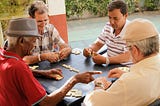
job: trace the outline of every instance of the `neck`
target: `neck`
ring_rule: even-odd
[[[144,59],[146,59],[153,56],[157,55],[159,53],[155,52],[157,53],[154,53],[148,56],[142,57],[138,62]]]
[[[17,48],[13,47],[11,47],[13,48],[9,47],[5,50],[11,52],[18,54],[20,57],[23,57],[23,55],[21,51],[17,46]]]
[[[115,36],[117,36],[121,31],[121,29],[115,29]]]

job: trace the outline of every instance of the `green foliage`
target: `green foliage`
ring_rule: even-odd
[[[88,10],[90,10],[88,11],[95,15],[104,16],[108,15],[107,14],[107,9],[108,5],[111,0],[88,0],[90,1],[90,5],[88,2],[87,9]]]
[[[145,9],[150,11],[157,10],[160,5],[160,0],[145,0]]]
[[[111,0],[65,0],[66,8],[66,14],[69,19],[71,16],[75,16],[74,15],[79,17],[83,15],[84,11],[87,11],[94,15],[102,16],[106,16],[107,14],[107,9],[109,2],[113,1]],[[134,1],[136,0],[125,0],[128,6],[129,10],[129,12],[133,12],[135,8]]]
[[[129,13],[133,13],[135,9],[135,1],[137,0],[125,0],[126,3],[128,7],[128,11]]]
[[[29,4],[31,1],[34,1],[32,0],[1,0],[0,3],[0,9],[1,7],[0,12],[0,17],[1,15],[0,20],[8,18],[8,19],[12,17],[22,16],[26,14],[26,8]]]
[[[26,16],[27,12],[26,13],[27,6],[34,0],[0,0],[0,19],[2,26],[3,31],[5,31],[7,27],[9,19],[16,17],[19,17]]]
[[[84,11],[88,11],[92,13],[91,14],[102,16],[103,16],[107,15],[107,11],[106,8],[110,0],[65,0],[66,8],[66,12],[67,12],[66,14],[69,19],[70,16],[74,16],[75,15],[79,17],[82,16]]]
[[[86,0],[67,0],[65,1],[66,3],[66,7],[67,15],[66,13],[67,17],[69,17],[75,15],[79,16],[82,15],[83,11],[86,10],[86,6],[84,5],[86,5],[84,1]]]

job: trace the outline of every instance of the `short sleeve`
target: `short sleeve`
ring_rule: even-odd
[[[22,63],[21,61],[20,64],[19,62],[13,70],[15,71],[16,82],[18,88],[21,93],[23,94],[30,104],[33,104],[37,102],[46,96],[46,92],[44,88],[41,85],[35,78],[32,73],[32,72],[27,65]]]
[[[109,23],[106,23],[106,24],[102,30],[101,34],[98,36],[97,41],[98,41],[104,44],[108,42],[106,42],[110,36],[112,36],[113,32],[113,28],[111,27]]]

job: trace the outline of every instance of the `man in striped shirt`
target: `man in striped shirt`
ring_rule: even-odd
[[[124,2],[120,0],[116,0],[116,1],[111,2],[108,7],[108,10],[109,22],[107,22],[102,31],[102,32],[94,43],[89,47],[88,48],[84,48],[83,53],[83,55],[87,57],[92,56],[93,61],[97,64],[107,64],[105,65],[112,64],[116,64],[131,65],[132,63],[130,60],[130,55],[128,51],[128,50],[123,49],[126,47],[126,43],[123,39],[122,41],[122,36],[126,26],[129,22],[127,19],[128,14],[127,10],[127,6]],[[106,56],[101,55],[97,53],[96,52],[102,48],[106,43],[107,49],[107,55],[105,54]]]

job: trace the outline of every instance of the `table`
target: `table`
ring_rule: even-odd
[[[81,71],[79,72],[91,71],[95,70],[98,71],[102,71],[102,74],[98,75],[94,75],[94,78],[101,77],[99,76],[104,76],[106,77],[109,70],[115,68],[115,67],[119,67],[122,65],[108,65],[110,66],[102,65],[97,65],[93,63],[91,58],[88,58],[84,57],[82,53],[78,55],[72,54],[66,59],[56,63],[52,63],[52,64],[47,61],[40,62],[39,65],[39,69],[46,69],[57,68],[61,68],[63,73],[64,77],[62,80],[58,81],[52,79],[38,78],[37,78],[38,80],[46,90],[49,94],[50,93],[59,88],[71,77],[78,73],[76,73],[67,69],[63,67],[62,68],[62,64],[66,64],[71,66],[79,70]],[[80,83],[75,85],[74,88],[82,91],[83,92],[83,96],[87,95],[86,94],[94,89],[94,83],[92,82],[88,84],[84,84]],[[70,103],[78,99],[79,98],[71,97],[66,97],[63,99],[69,103]],[[109,80],[113,80],[111,79],[106,79]]]

